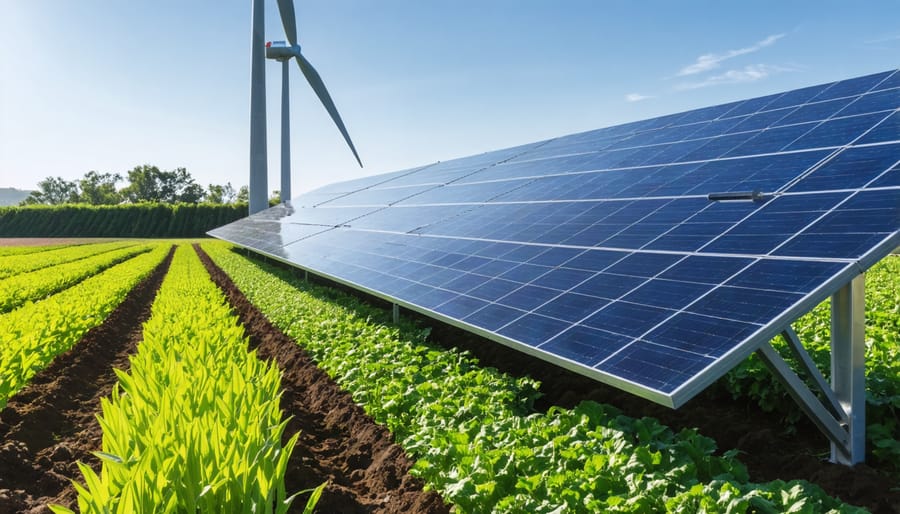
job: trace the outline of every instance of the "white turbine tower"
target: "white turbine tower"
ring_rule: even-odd
[[[361,161],[339,114],[320,76],[302,54],[297,41],[297,32],[293,0],[278,0],[278,6],[288,43],[283,45],[265,45],[264,30],[264,0],[253,0],[251,42],[251,109],[249,211],[251,215],[268,207],[267,188],[266,123],[264,58],[269,57],[283,62],[282,95],[282,131],[281,196],[283,202],[290,199],[290,164],[288,62],[294,57],[301,71],[338,128],[361,167]]]

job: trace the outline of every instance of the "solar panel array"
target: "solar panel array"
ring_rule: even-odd
[[[680,406],[797,318],[900,245],[900,71],[891,71],[592,131],[416,168],[327,186],[245,219],[214,230],[210,234],[374,294],[665,405]],[[749,199],[711,202],[708,194],[739,192]]]

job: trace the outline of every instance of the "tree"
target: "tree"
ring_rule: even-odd
[[[277,205],[281,202],[280,197],[280,190],[273,190],[271,195],[269,198],[268,202],[270,207],[273,206]]]
[[[124,198],[131,202],[149,202],[172,203],[181,202],[196,203],[202,200],[205,195],[205,190],[195,182],[185,168],[178,168],[172,171],[161,171],[158,167],[150,165],[141,165],[128,172],[129,185],[121,191]]]
[[[116,189],[116,184],[122,180],[122,176],[118,174],[105,173],[101,174],[92,170],[85,174],[84,178],[78,181],[80,192],[78,196],[78,201],[82,203],[86,203],[94,205],[106,205],[117,204],[121,202],[122,197]]]
[[[196,183],[191,178],[191,182],[182,188],[180,192],[174,197],[176,202],[189,203],[198,203],[202,201],[206,195],[205,189],[200,185]]]
[[[222,185],[210,184],[208,187],[207,201],[216,204],[230,204],[235,201],[236,193],[231,183],[229,182],[223,186]]]
[[[240,187],[236,199],[237,203],[249,203],[249,189],[247,185],[244,185]]]
[[[50,204],[54,205],[68,203],[76,203],[79,199],[78,186],[76,183],[67,181],[61,177],[48,177],[38,183],[38,190],[31,193],[22,203],[23,205],[30,204]]]

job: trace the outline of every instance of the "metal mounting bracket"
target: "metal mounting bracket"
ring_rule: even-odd
[[[757,350],[758,355],[808,416],[831,441],[831,462],[849,465],[863,462],[865,455],[865,347],[864,273],[852,280],[833,295],[831,300],[831,385],[825,380],[802,345],[797,335],[789,325],[782,334],[801,369],[818,392],[813,392],[768,342]]]

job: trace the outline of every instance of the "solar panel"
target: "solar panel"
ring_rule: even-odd
[[[607,128],[323,187],[279,206],[209,232],[213,235],[389,300],[665,405],[678,407],[900,244],[900,71],[891,71]]]

